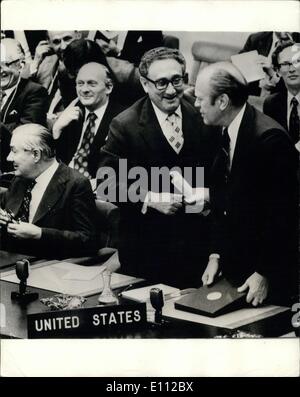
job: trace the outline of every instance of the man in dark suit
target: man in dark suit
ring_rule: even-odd
[[[277,46],[278,45],[287,41],[292,40],[296,42],[300,42],[300,33],[294,32],[270,32],[260,32],[252,34],[249,36],[241,52],[247,52],[256,50],[260,56],[260,65],[264,68],[266,75],[264,79],[260,80],[260,82],[254,82],[249,85],[250,91],[251,94],[256,95],[265,96],[271,93],[283,91],[284,85],[275,72],[272,66],[272,55]]]
[[[46,124],[46,115],[48,103],[48,99],[46,90],[38,84],[34,83],[27,79],[21,77],[22,70],[24,65],[24,53],[18,41],[9,38],[1,40],[1,74],[0,78],[1,86],[0,97],[1,111],[0,120],[5,129],[2,133],[3,140],[10,141],[10,134],[18,125],[29,123],[33,123]],[[5,171],[9,170],[5,155],[9,148],[6,146],[1,146],[1,170]],[[4,137],[8,130],[9,136]]]
[[[154,282],[162,282],[180,287],[189,286],[199,286],[200,278],[207,252],[208,218],[199,213],[187,213],[182,192],[174,190],[170,180],[170,171],[175,167],[182,172],[185,166],[195,173],[196,168],[209,167],[211,154],[213,150],[211,146],[211,135],[208,134],[198,113],[183,97],[183,80],[185,72],[185,60],[178,50],[161,47],[149,51],[143,56],[140,66],[141,82],[147,95],[112,120],[107,141],[102,150],[103,156],[98,174],[100,178],[104,166],[109,166],[118,172],[117,191],[117,200],[121,210],[119,253],[122,271],[138,276],[144,277]],[[129,178],[130,174],[138,171],[142,173],[139,189]],[[166,170],[162,180],[157,182],[152,177],[155,170]],[[127,162],[128,174],[119,161]],[[194,188],[197,182],[191,178],[189,182]],[[201,180],[196,186],[203,187],[205,182]],[[138,197],[133,197],[135,190]],[[120,197],[125,194],[125,201]]]
[[[8,190],[1,198],[1,208],[14,214],[16,221],[12,221],[0,210],[1,240],[1,248],[5,250],[27,254],[45,258],[59,258],[90,255],[96,252],[96,239],[95,218],[96,212],[95,201],[88,180],[73,170],[63,164],[59,164],[55,158],[54,140],[51,133],[43,126],[36,124],[27,124],[14,130],[11,141],[11,151],[7,159],[14,163],[15,177]]]
[[[278,46],[273,55],[273,65],[283,79],[286,89],[280,93],[276,93],[267,97],[264,102],[263,109],[264,113],[276,120],[288,131],[291,138],[296,145],[300,138],[300,46],[291,41],[285,43]]]
[[[113,90],[113,82],[106,67],[96,62],[92,62],[80,67],[76,80],[77,99],[70,104],[59,117],[53,127],[53,134],[55,139],[57,139],[57,157],[70,166],[76,169],[87,177],[91,178],[95,178],[99,164],[100,154],[100,149],[104,144],[108,133],[110,121],[125,108],[108,98]],[[96,115],[94,124],[92,141],[86,142],[85,136],[89,126],[89,119],[91,114]],[[86,161],[86,166],[78,166],[78,160],[81,150],[87,143],[89,147],[83,157],[82,164]]]
[[[243,77],[237,69],[228,61],[211,65],[200,72],[197,80],[195,92],[197,97],[196,104],[200,108],[205,124],[223,126],[222,142],[211,171],[210,192],[213,220],[212,246],[208,264],[202,278],[204,284],[211,284],[220,271],[239,286],[239,291],[247,291],[247,301],[255,306],[261,303],[269,296],[273,301],[292,296],[297,290],[297,176],[297,153],[285,130],[276,122],[258,111],[247,103],[248,89]]]

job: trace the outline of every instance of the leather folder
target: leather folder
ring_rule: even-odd
[[[175,302],[175,308],[181,310],[211,317],[215,317],[238,309],[247,305],[245,297],[246,293],[238,293],[237,288],[224,278],[209,286],[200,287],[197,291],[189,294],[181,298]]]

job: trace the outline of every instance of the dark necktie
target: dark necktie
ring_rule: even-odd
[[[89,113],[88,118],[89,121],[83,136],[82,142],[76,153],[74,157],[74,169],[75,169],[85,176],[89,178],[90,176],[88,169],[88,158],[95,135],[95,121],[97,117],[95,113]]]
[[[36,183],[36,181],[34,180],[30,182],[29,183],[26,190],[24,195],[23,200],[18,213],[17,216],[20,220],[24,222],[28,222],[29,220],[29,211],[31,199],[32,197],[31,192]]]
[[[294,96],[291,101],[291,111],[289,121],[289,132],[290,136],[295,143],[299,141],[300,127],[300,123],[298,111],[298,101]]]
[[[227,128],[225,128],[223,129],[222,140],[222,149],[223,169],[223,173],[225,180],[226,183],[230,172],[230,139]]]

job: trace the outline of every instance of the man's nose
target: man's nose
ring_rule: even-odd
[[[167,87],[165,92],[169,94],[173,94],[177,92],[176,91],[172,83],[170,81]]]
[[[13,156],[11,151],[7,157],[7,161],[13,161]]]
[[[60,48],[63,52],[65,50],[68,44],[68,43],[62,40],[60,46]]]

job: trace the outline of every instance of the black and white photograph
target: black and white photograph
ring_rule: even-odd
[[[26,2],[6,0],[1,5],[1,34],[0,229],[0,310],[1,376],[258,376],[299,376],[300,279],[299,262],[300,44],[299,2],[290,2],[284,15],[283,1],[265,1],[255,10],[253,2],[157,1],[68,2],[60,1],[43,1],[26,21]],[[274,20],[258,23],[256,15],[271,11],[273,3]],[[45,356],[45,366],[40,366],[33,360],[27,367],[28,350],[33,357]],[[243,14],[242,3],[249,7],[248,19]],[[97,353],[106,358],[97,363]],[[129,358],[117,363],[116,356]]]

